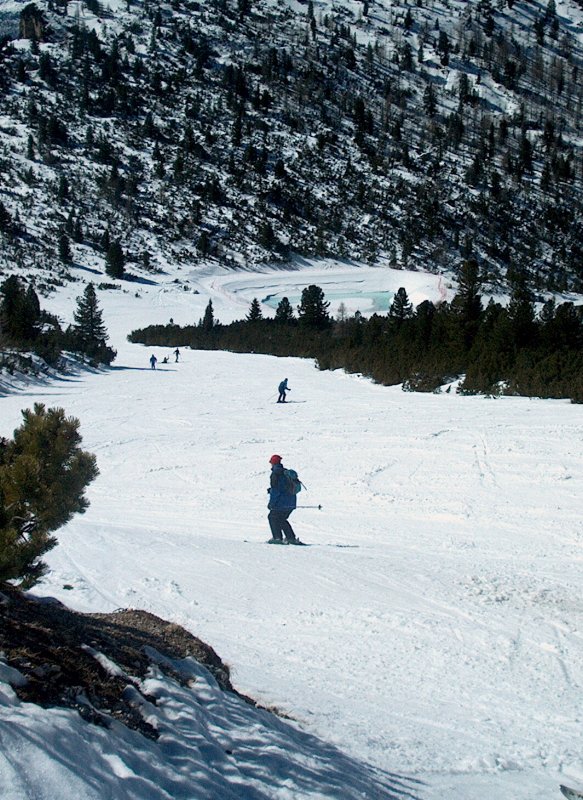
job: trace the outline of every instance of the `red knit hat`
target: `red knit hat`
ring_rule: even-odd
[[[273,454],[269,460],[269,463],[273,464],[277,464],[281,463],[282,459],[281,455]]]

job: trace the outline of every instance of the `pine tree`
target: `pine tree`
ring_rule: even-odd
[[[285,180],[287,176],[285,165],[283,159],[279,158],[275,163],[274,168],[274,177],[280,180]]]
[[[69,198],[69,194],[70,190],[69,183],[65,176],[61,176],[59,180],[58,195],[58,200],[61,205],[64,201]]]
[[[85,487],[98,475],[95,457],[80,448],[79,420],[67,416],[62,408],[47,409],[41,404],[35,404],[33,412],[29,409],[23,411],[23,424],[14,431],[13,440],[2,439],[0,443],[0,582],[15,581],[22,588],[27,589],[37,584],[48,568],[41,560],[42,556],[57,544],[56,538],[50,534],[70,520],[74,513],[83,513],[89,505],[84,494]]]
[[[51,88],[55,88],[56,82],[56,73],[49,52],[44,51],[40,54],[39,61],[38,77],[47,83]]]
[[[518,153],[519,164],[524,172],[531,173],[533,170],[533,148],[531,142],[524,133],[519,143],[519,155]]]
[[[407,41],[402,47],[401,51],[401,55],[400,66],[402,70],[407,71],[413,71],[414,66],[413,57],[413,52],[411,46]]]
[[[270,250],[274,249],[277,241],[273,228],[270,222],[267,220],[260,224],[258,235],[258,241],[265,249]]]
[[[212,301],[210,298],[206,307],[204,316],[200,324],[200,325],[205,332],[211,332],[215,324],[213,306]]]
[[[439,31],[437,50],[441,57],[440,60],[442,66],[448,66],[449,63],[450,45],[449,39],[445,31],[441,30]]]
[[[71,263],[72,259],[72,254],[70,246],[69,238],[66,233],[63,232],[59,237],[58,246],[58,252],[59,258],[63,263],[67,264]]]
[[[428,84],[424,91],[423,100],[423,106],[425,111],[428,116],[432,117],[435,115],[437,106],[436,102],[435,93],[432,84]]]
[[[81,221],[79,217],[77,217],[74,223],[73,232],[73,238],[76,243],[83,243],[83,229]]]
[[[527,284],[526,276],[520,272],[511,274],[512,286],[511,296],[508,308],[508,317],[511,327],[514,345],[516,349],[535,344],[536,335],[535,311],[532,293]]]
[[[29,343],[37,337],[40,318],[40,306],[37,295],[32,286],[25,289],[20,279],[16,275],[11,275],[0,285],[0,333],[14,344],[21,345]]]
[[[108,338],[107,330],[103,320],[103,314],[98,305],[97,295],[93,283],[89,283],[86,287],[82,296],[77,298],[77,307],[74,313],[75,323],[72,330],[75,349],[102,363],[111,364],[116,354],[114,350],[106,345]]]
[[[120,279],[124,276],[125,266],[125,257],[119,240],[114,240],[109,246],[106,256],[106,273],[111,277]]]
[[[38,296],[32,285],[28,285],[24,300],[24,315],[26,319],[27,335],[31,338],[35,338],[39,331],[39,326],[41,319],[41,309]]]
[[[249,312],[246,317],[247,321],[252,322],[262,319],[262,313],[261,306],[257,298],[253,298],[252,303],[251,301]]]
[[[413,308],[412,304],[409,300],[407,293],[404,287],[400,287],[394,296],[393,300],[388,313],[390,319],[394,321],[399,325],[406,319],[412,317],[413,313]]]
[[[12,226],[12,219],[10,214],[6,208],[0,200],[0,233],[7,234],[11,232]]]
[[[478,264],[474,259],[468,259],[463,262],[459,269],[458,280],[458,291],[452,302],[452,310],[457,317],[465,349],[469,350],[477,334],[479,322],[483,309],[480,293],[481,283]]]
[[[328,312],[330,303],[325,301],[323,289],[315,285],[311,285],[302,290],[301,301],[298,307],[298,315],[301,323],[307,327],[324,328],[330,324],[330,318]]]
[[[238,7],[239,11],[240,19],[246,18],[249,14],[251,10],[252,6],[251,0],[238,0]]]
[[[276,310],[275,317],[275,321],[279,323],[289,323],[295,319],[292,305],[290,303],[288,297],[283,297],[279,303]]]
[[[106,227],[100,237],[100,245],[103,252],[107,254],[108,251],[111,244],[111,240],[109,231]]]
[[[201,255],[205,255],[209,254],[211,247],[211,242],[208,233],[203,229],[200,234],[198,242],[197,247]]]

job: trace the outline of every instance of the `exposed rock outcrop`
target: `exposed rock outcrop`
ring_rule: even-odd
[[[21,39],[28,39],[43,42],[48,40],[49,36],[49,28],[47,20],[42,11],[33,3],[26,6],[20,13],[19,35]]]

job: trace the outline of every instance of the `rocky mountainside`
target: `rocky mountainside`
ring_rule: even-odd
[[[240,268],[267,262],[287,262],[297,255],[326,256],[435,271],[455,271],[462,260],[473,257],[492,286],[520,279],[535,290],[583,291],[583,80],[583,11],[579,0],[471,0],[417,0],[413,3],[378,0],[101,0],[50,0],[36,3],[5,2],[0,13],[0,269],[5,276],[16,269],[32,277],[41,292],[72,278],[108,273],[103,282],[164,271],[177,274],[204,261]]]

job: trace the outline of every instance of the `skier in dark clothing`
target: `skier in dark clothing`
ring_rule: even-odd
[[[282,381],[281,381],[278,387],[279,396],[277,402],[286,402],[286,392],[291,390],[288,387],[288,379],[286,378]]]
[[[150,361],[151,369],[156,369],[157,358],[156,357],[153,353],[150,358]]]
[[[174,350],[175,359],[175,363],[179,361],[180,353],[179,349],[177,347],[175,351]]]
[[[286,544],[302,544],[295,534],[288,520],[289,516],[296,507],[296,496],[289,489],[282,462],[281,455],[272,455],[269,462],[272,466],[271,471],[268,506],[269,510],[268,519],[272,535],[269,544],[284,544],[284,534]]]

